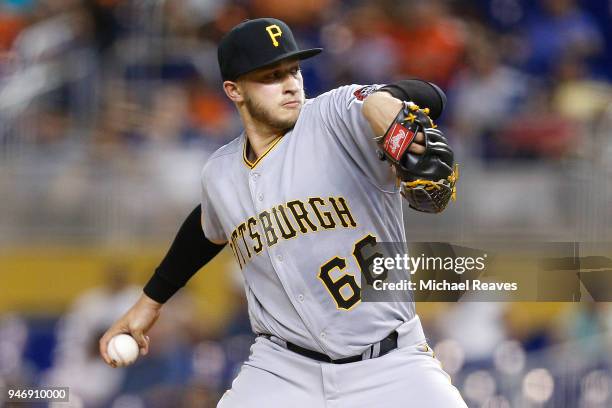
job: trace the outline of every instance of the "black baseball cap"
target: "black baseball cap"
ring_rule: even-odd
[[[300,50],[288,25],[280,20],[272,18],[259,18],[245,21],[236,26],[223,37],[218,48],[218,61],[223,80],[235,80],[240,76],[257,69],[262,68],[288,58],[307,59],[322,52],[322,48],[316,48]]]

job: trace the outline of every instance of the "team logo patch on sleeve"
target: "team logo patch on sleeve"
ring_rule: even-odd
[[[398,162],[415,137],[415,133],[398,123],[394,124],[385,141],[383,147],[397,162]]]
[[[362,101],[369,95],[375,92],[379,87],[380,86],[374,85],[370,85],[359,88],[353,94],[358,101]]]

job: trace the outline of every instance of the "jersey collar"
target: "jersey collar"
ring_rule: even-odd
[[[243,150],[243,160],[246,165],[250,170],[254,169],[269,152],[285,137],[286,137],[287,133],[273,141],[266,151],[258,158],[253,162],[249,161],[247,157],[247,149],[249,145],[248,136],[247,138],[246,133],[244,133]]]

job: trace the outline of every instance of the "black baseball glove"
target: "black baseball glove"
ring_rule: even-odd
[[[379,156],[382,160],[388,160],[394,168],[401,185],[401,193],[408,201],[411,208],[419,211],[431,213],[438,213],[444,210],[451,199],[455,200],[456,192],[456,183],[458,179],[458,166],[454,163],[453,152],[446,139],[430,118],[428,108],[423,109],[411,102],[404,102],[404,105],[383,136],[376,139],[380,147]],[[423,132],[424,138],[423,146],[426,150],[421,154],[414,154],[408,150],[419,132]]]

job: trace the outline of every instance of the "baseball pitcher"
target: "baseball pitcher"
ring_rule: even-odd
[[[466,407],[464,402],[428,346],[410,296],[382,302],[361,302],[362,278],[371,264],[367,255],[378,242],[406,242],[401,201],[416,210],[434,213],[442,211],[454,196],[456,177],[452,150],[433,121],[444,109],[445,97],[441,89],[425,81],[407,80],[385,85],[351,85],[334,89],[313,99],[305,99],[300,60],[317,55],[322,49],[299,49],[287,24],[275,18],[247,20],[232,29],[220,42],[218,56],[225,94],[236,105],[245,129],[240,136],[211,155],[202,172],[202,203],[187,217],[169,251],[145,288],[141,299],[100,339],[100,352],[106,363],[114,365],[106,352],[108,340],[118,333],[131,333],[145,355],[150,342],[146,334],[160,314],[163,304],[227,244],[243,273],[251,325],[258,336],[238,376],[220,401],[218,407],[407,407]]]

